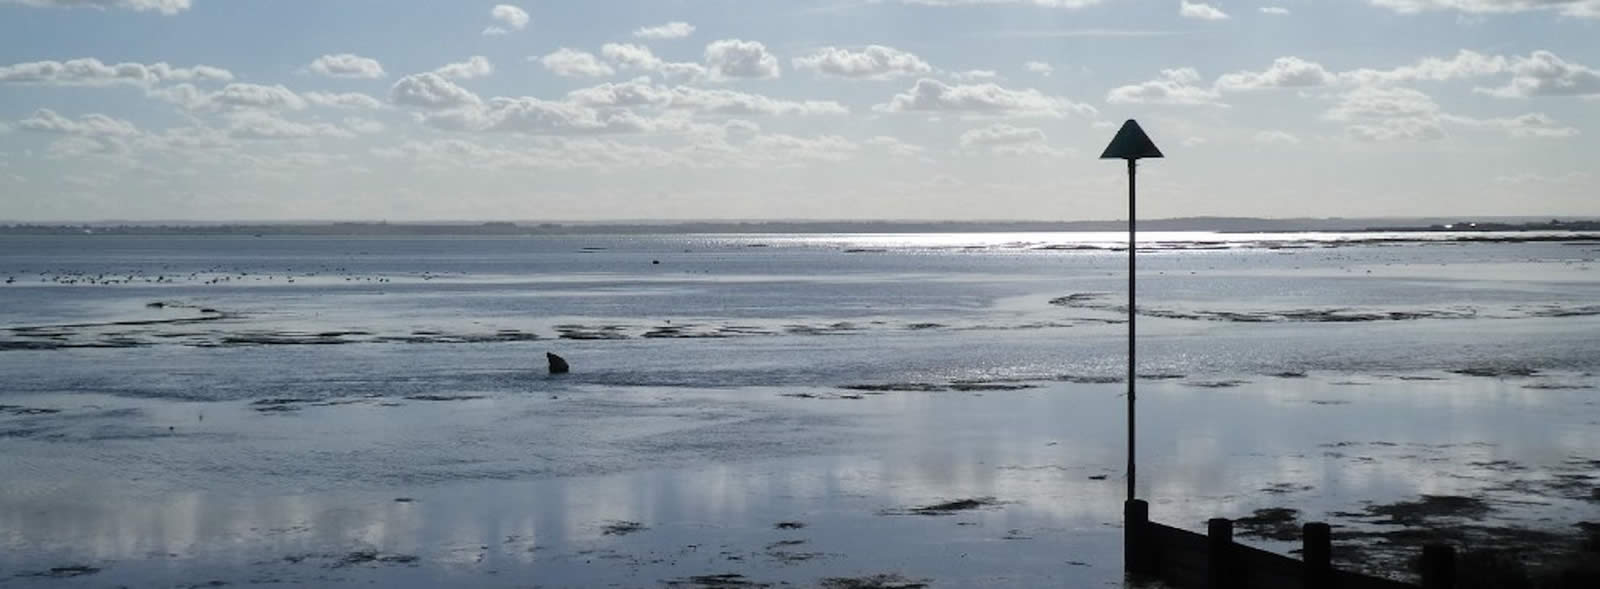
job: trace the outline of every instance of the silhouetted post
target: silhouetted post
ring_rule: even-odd
[[[1133,500],[1136,496],[1135,404],[1136,374],[1135,288],[1136,284],[1136,160],[1143,158],[1160,158],[1164,156],[1134,120],[1128,119],[1102,154],[1101,159],[1123,159],[1127,161],[1129,204],[1128,226],[1129,231],[1128,346],[1127,389],[1128,416],[1127,445],[1127,490],[1126,499]]]
[[[1213,518],[1208,521],[1208,586],[1212,589],[1230,589],[1234,587],[1234,580],[1240,577],[1233,556],[1233,530],[1231,520],[1224,518]]]
[[[1327,523],[1311,522],[1303,525],[1302,554],[1304,562],[1303,582],[1306,589],[1330,589],[1333,585],[1333,572],[1331,564],[1331,528]]]
[[[1454,589],[1456,585],[1456,575],[1455,552],[1453,548],[1447,545],[1437,544],[1424,545],[1421,563],[1423,589]]]
[[[1148,503],[1142,500],[1132,499],[1124,502],[1125,528],[1124,532],[1125,572],[1152,574],[1153,565],[1150,556],[1150,546],[1148,538]]]

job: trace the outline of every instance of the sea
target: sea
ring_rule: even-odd
[[[977,233],[420,237],[68,235],[0,237],[0,587],[404,586],[582,587],[841,586],[1122,586],[1120,524],[1127,482],[1129,253],[1124,233]],[[1141,233],[1137,249],[1136,490],[1159,522],[1202,531],[1208,518],[1291,513],[1287,525],[1324,520],[1349,530],[1371,572],[1408,579],[1407,552],[1392,548],[1393,508],[1447,496],[1472,501],[1471,509],[1438,514],[1444,524],[1536,532],[1541,542],[1566,542],[1600,512],[1600,236],[1534,232],[1166,233]],[[1285,553],[1299,546],[1294,537],[1266,527],[1242,531],[1240,541]],[[565,358],[571,373],[549,374],[547,353]]]

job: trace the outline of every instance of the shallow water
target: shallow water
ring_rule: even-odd
[[[0,344],[0,585],[336,584],[642,586],[726,573],[769,584],[892,572],[944,586],[1120,585],[1125,262],[1110,234],[896,236],[712,236],[414,239],[80,237],[0,238]],[[1600,291],[1593,243],[1408,241],[1406,236],[1156,234],[1140,258],[1141,496],[1151,498],[1156,520],[1196,529],[1209,518],[1280,506],[1357,529],[1370,523],[1353,512],[1426,494],[1484,496],[1493,506],[1486,523],[1555,529],[1600,517],[1588,494],[1600,448]],[[998,504],[942,516],[904,515],[913,506],[992,496]],[[575,373],[559,378],[544,375],[543,351],[568,357]],[[644,530],[607,535],[615,522],[637,522]]]

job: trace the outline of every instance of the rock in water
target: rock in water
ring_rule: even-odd
[[[569,372],[569,366],[565,359],[555,354],[546,352],[550,374],[564,374]]]

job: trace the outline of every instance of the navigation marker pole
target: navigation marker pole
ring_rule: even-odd
[[[1128,355],[1127,378],[1128,427],[1127,434],[1127,501],[1133,501],[1136,497],[1135,408],[1136,358],[1135,335],[1136,237],[1136,160],[1143,158],[1163,158],[1164,156],[1134,120],[1128,119],[1102,154],[1100,159],[1125,159],[1127,163],[1128,189],[1129,272],[1128,277]]]

